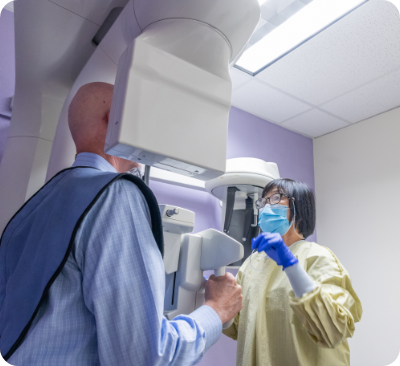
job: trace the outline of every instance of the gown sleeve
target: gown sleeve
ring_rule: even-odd
[[[333,348],[345,339],[353,336],[355,329],[355,323],[361,320],[362,312],[362,306],[358,297],[353,288],[349,274],[336,257],[328,248],[320,247],[319,249],[310,250],[311,254],[307,257],[303,266],[312,279],[316,282],[317,286],[312,292],[305,294],[300,298],[296,298],[293,292],[290,293],[289,303],[295,314],[300,320],[307,332],[316,344],[325,348]]]

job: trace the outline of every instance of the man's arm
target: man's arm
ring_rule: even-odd
[[[209,306],[203,306],[189,316],[180,316],[171,321],[167,321],[163,314],[165,286],[165,278],[163,262],[151,231],[150,217],[147,204],[139,190],[130,182],[121,180],[114,183],[106,190],[85,219],[76,237],[76,258],[83,274],[83,295],[87,306],[95,318],[100,362],[105,365],[188,365],[197,362],[211,345],[215,343],[221,332],[222,326],[219,315]],[[211,301],[212,306],[216,303]]]

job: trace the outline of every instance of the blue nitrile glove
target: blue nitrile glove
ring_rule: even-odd
[[[262,233],[257,237],[252,240],[252,249],[261,252],[263,251],[272,259],[279,265],[282,265],[284,270],[288,267],[292,266],[297,263],[298,263],[298,259],[294,256],[290,250],[285,244],[283,240],[281,235],[277,233]]]

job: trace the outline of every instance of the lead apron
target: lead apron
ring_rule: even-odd
[[[89,167],[77,167],[64,170],[59,173],[36,193],[17,213],[9,222],[0,241],[0,352],[7,361],[20,345],[50,287],[61,271],[66,262],[79,227],[85,217],[107,187],[113,182],[119,179],[124,179],[132,182],[139,188],[146,200],[150,211],[153,234],[162,256],[164,250],[163,241],[162,222],[157,201],[153,193],[141,179],[131,175],[105,172]]]

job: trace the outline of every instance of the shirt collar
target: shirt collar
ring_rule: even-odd
[[[105,172],[110,172],[117,173],[116,169],[106,160],[102,157],[94,153],[83,152],[78,154],[72,166],[72,167],[83,166],[87,166],[95,168]]]

